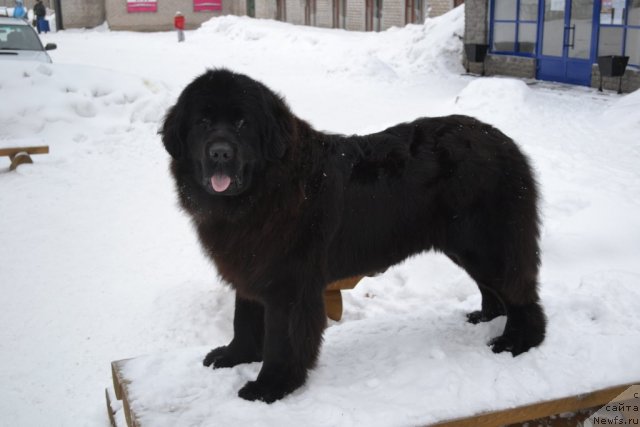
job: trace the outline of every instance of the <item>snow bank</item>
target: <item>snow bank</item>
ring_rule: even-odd
[[[460,7],[447,14],[426,21],[424,25],[410,25],[403,28],[392,28],[382,33],[334,30],[311,27],[297,27],[291,24],[276,21],[256,20],[246,17],[227,16],[213,18],[205,23],[192,35],[197,42],[216,37],[222,37],[228,42],[245,44],[245,48],[258,49],[263,55],[288,56],[294,51],[300,55],[310,55],[309,62],[327,68],[328,75],[343,74],[351,78],[375,78],[390,82],[395,81],[411,73],[436,74],[442,75],[447,72],[462,73],[461,56],[462,48],[461,37],[464,31],[464,7]],[[337,56],[339,60],[326,60]]]
[[[46,132],[51,132],[51,127],[57,128],[55,135],[56,139],[69,138],[74,139],[83,138],[80,133],[73,132],[82,128],[81,122],[86,121],[98,133],[111,134],[124,131],[138,123],[157,124],[158,118],[163,116],[169,101],[163,84],[138,77],[122,75],[114,79],[113,71],[94,68],[59,64],[41,64],[29,62],[3,62],[3,74],[0,83],[0,98],[12,101],[0,103],[0,125],[2,129],[1,139],[19,139]]]
[[[640,90],[637,90],[629,94],[625,95],[615,102],[604,111],[602,119],[609,123],[612,129],[619,129],[617,130],[629,129],[636,130],[640,125]],[[640,134],[638,139],[640,142]]]
[[[504,120],[526,117],[528,113],[528,100],[531,90],[523,81],[511,78],[497,77],[474,79],[459,93],[454,102],[454,110],[491,122],[496,117],[500,117]]]
[[[462,62],[462,39],[464,35],[464,4],[445,14],[435,18],[428,18],[423,26],[418,26],[418,34],[407,44],[408,50],[407,60],[425,73],[443,75],[464,73]]]

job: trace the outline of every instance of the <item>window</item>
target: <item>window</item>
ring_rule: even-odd
[[[598,56],[615,55],[622,55],[629,56],[629,65],[640,66],[640,0],[602,0],[600,12],[600,28],[598,50]]]
[[[42,45],[37,35],[31,27],[26,25],[22,25],[2,24],[0,28],[0,49],[15,50],[21,50],[42,51]]]
[[[538,0],[492,0],[491,50],[494,52],[505,53],[514,53],[522,55],[531,56],[535,55],[536,51],[538,6]]]

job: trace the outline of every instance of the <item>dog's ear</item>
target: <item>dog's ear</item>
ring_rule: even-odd
[[[266,116],[262,128],[262,135],[264,155],[266,160],[271,161],[275,161],[281,159],[285,154],[288,146],[291,142],[293,125],[293,116],[283,99],[265,87],[262,87],[263,112]]]
[[[183,126],[183,115],[181,112],[180,101],[179,99],[178,103],[169,109],[165,118],[162,128],[159,132],[162,136],[163,143],[167,151],[174,159],[178,159],[182,157],[184,149],[184,138],[185,138]]]

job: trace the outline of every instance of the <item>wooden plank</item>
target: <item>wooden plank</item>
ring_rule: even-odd
[[[112,378],[116,397],[118,400],[122,400],[123,396],[121,381],[121,374],[119,370],[121,365],[124,361],[111,362]]]
[[[504,410],[480,414],[471,417],[452,420],[434,424],[434,426],[441,427],[497,427],[517,423],[521,423],[532,420],[568,412],[576,412],[582,409],[586,409],[603,405],[611,401],[617,396],[633,385],[639,382],[612,387],[574,396],[536,403]]]
[[[577,425],[577,421],[582,421],[608,403],[613,401],[631,386],[640,382],[635,382],[627,384],[611,387],[577,395],[530,404],[508,409],[482,413],[473,416],[439,422],[433,425],[437,427],[493,427],[517,425],[534,420],[543,425],[560,427]],[[128,387],[132,380],[125,377],[123,369],[128,360],[122,360],[112,363],[112,372],[114,376],[114,384],[116,391],[119,387],[122,398],[124,415],[128,427],[141,427],[137,417],[129,405]],[[574,417],[562,417],[548,418],[566,413],[575,413]],[[109,403],[109,395],[106,399]]]
[[[343,279],[333,282],[327,286],[326,290],[331,290],[350,289],[354,288],[358,284],[360,280],[366,276],[354,276],[347,278]]]
[[[49,154],[49,146],[27,146],[25,147],[18,147],[0,148],[0,156],[11,156],[21,152],[24,152],[30,154]]]
[[[119,427],[116,420],[115,416],[115,412],[113,408],[111,398],[108,389],[105,389],[105,393],[107,406],[108,415],[110,423],[112,427]]]
[[[348,278],[342,279],[329,284],[326,288],[324,296],[325,306],[325,310],[329,318],[335,321],[339,321],[342,316],[343,305],[342,302],[341,289],[351,289],[355,287],[364,276],[354,276]]]
[[[117,361],[111,363],[112,369],[112,377],[117,400],[122,400],[124,413],[126,421],[128,427],[141,427],[135,415],[131,409],[128,388],[131,381],[124,377],[122,370],[124,365],[129,359],[125,360]]]
[[[342,316],[343,309],[341,291],[339,290],[327,290],[324,295],[325,305],[325,310],[329,318],[335,321],[340,321]]]

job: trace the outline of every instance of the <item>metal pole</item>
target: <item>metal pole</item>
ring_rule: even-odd
[[[61,4],[61,0],[54,0],[56,16],[56,29],[57,31],[62,30],[64,29],[63,25],[63,21]]]

